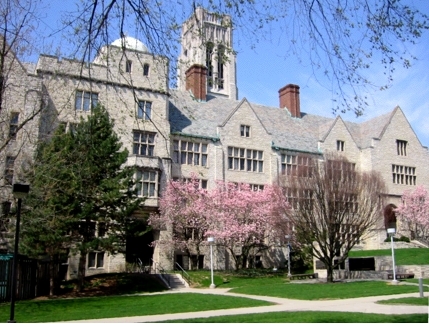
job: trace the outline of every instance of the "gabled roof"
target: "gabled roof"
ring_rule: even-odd
[[[325,124],[330,120],[332,123],[332,119],[314,115],[302,113],[302,118],[295,118],[291,116],[287,110],[278,108],[259,105],[253,105],[255,110],[259,115],[262,122],[266,128],[272,135],[273,146],[278,148],[304,152],[319,153],[318,145],[319,137],[319,126]]]
[[[248,99],[243,99],[241,102],[234,100],[211,96],[208,97],[206,102],[198,102],[193,100],[188,92],[172,90],[171,93],[169,107],[169,117],[171,128],[171,133],[177,133],[195,136],[217,138],[217,127],[225,123],[228,119]],[[302,118],[292,118],[286,110],[262,105],[258,104],[250,103],[250,105],[263,126],[272,136],[273,146],[284,149],[304,151],[307,152],[318,153],[318,142],[319,136],[318,125],[325,123],[331,119],[314,115],[304,114]]]
[[[360,131],[359,130],[359,125],[355,123],[345,122],[341,116],[337,116],[334,122],[329,125],[329,123],[325,124],[322,128],[324,130],[320,132],[321,137],[321,141],[325,141],[327,137],[330,133],[336,124],[341,123],[346,129],[350,135],[357,146],[359,147],[359,143],[358,143]]]
[[[269,134],[271,133],[267,130],[253,107],[253,105],[245,98],[243,98],[239,103],[230,113],[225,119],[220,126],[223,127],[224,127],[231,118],[235,113],[238,110],[245,104],[247,104],[253,112],[255,114],[255,118],[259,121],[267,133]]]
[[[273,147],[276,148],[302,152],[319,153],[318,142],[324,140],[336,123],[342,121],[359,148],[364,148],[371,146],[372,138],[381,138],[392,117],[399,108],[395,108],[392,112],[376,117],[362,123],[357,123],[345,121],[340,117],[332,118],[303,113],[301,118],[293,118],[287,110],[248,102],[246,98],[240,101],[212,96],[208,96],[206,102],[198,102],[192,99],[188,92],[172,90],[169,105],[169,117],[171,128],[171,133],[176,133],[209,138],[218,138],[217,128],[225,124],[229,119],[244,103],[248,103],[263,126],[272,137]]]
[[[351,130],[358,146],[363,149],[372,146],[372,138],[380,139],[386,128],[390,122],[392,117],[396,110],[396,108],[390,112],[373,118],[361,123],[346,122]]]
[[[198,136],[203,136],[217,138],[217,128],[238,104],[239,101],[208,96],[206,102],[198,102],[192,99],[189,92],[187,92],[172,90],[174,91],[170,91],[169,114],[169,119],[171,127],[171,133],[179,133]]]
[[[4,37],[0,35],[0,45],[5,47],[5,52],[1,54],[6,54],[5,58],[8,58],[7,63],[3,63],[8,65],[9,66],[7,69],[11,70],[10,66],[12,63],[12,65],[17,63],[24,73],[29,74],[34,74],[35,69],[27,63],[23,63],[17,56],[14,50],[10,46],[7,42],[4,45]]]

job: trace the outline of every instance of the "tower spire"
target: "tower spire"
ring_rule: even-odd
[[[236,70],[236,58],[233,50],[232,27],[230,16],[211,13],[200,7],[197,7],[193,15],[182,25],[181,46],[181,52],[179,57],[178,70],[178,75],[179,89],[184,90],[192,90],[187,88],[187,84],[196,84],[196,82],[186,80],[187,76],[196,75],[193,73],[187,73],[191,67],[200,66],[206,67],[206,93],[231,99],[237,99]]]

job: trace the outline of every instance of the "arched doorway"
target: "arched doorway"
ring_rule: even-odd
[[[396,210],[397,206],[391,203],[391,204],[386,205],[384,209],[384,223],[387,237],[387,229],[390,228],[395,228],[396,231],[397,227],[397,221],[395,213],[395,208]]]
[[[148,266],[150,267],[152,263],[153,251],[154,250],[151,244],[153,241],[153,232],[148,225],[146,219],[135,219],[131,222],[126,238],[126,263],[131,264],[138,263],[138,260],[140,260],[143,266]]]

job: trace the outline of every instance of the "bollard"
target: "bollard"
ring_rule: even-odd
[[[423,278],[419,278],[419,287],[420,297],[424,297],[423,292]]]

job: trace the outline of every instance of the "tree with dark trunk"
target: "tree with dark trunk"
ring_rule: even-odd
[[[327,270],[327,282],[333,282],[333,270],[347,258],[349,252],[362,237],[377,224],[382,217],[383,207],[383,194],[385,190],[385,185],[380,175],[374,172],[360,172],[355,169],[355,165],[343,157],[332,155],[326,155],[324,160],[320,162],[317,157],[310,158],[305,165],[299,165],[295,172],[289,172],[280,178],[280,185],[284,188],[285,198],[291,202],[292,208],[288,215],[294,229],[294,234],[296,241],[305,246],[310,246],[312,255],[323,263]]]

